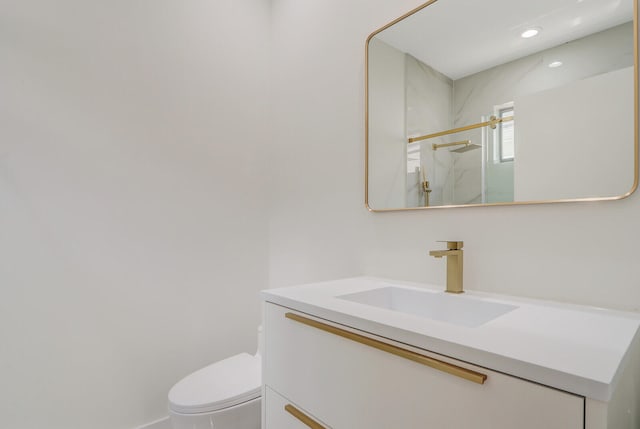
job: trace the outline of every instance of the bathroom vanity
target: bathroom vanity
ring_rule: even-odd
[[[458,295],[444,294],[443,288],[367,277],[354,278],[264,291],[263,428],[269,429],[318,428],[347,429],[432,428],[605,429],[634,429],[640,426],[640,340],[639,336],[640,316],[636,314],[473,292]]]

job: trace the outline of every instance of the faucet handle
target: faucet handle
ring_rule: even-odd
[[[461,250],[463,247],[463,241],[442,241],[440,240],[436,242],[446,243],[447,245],[447,249],[450,250]]]

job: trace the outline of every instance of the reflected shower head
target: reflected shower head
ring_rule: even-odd
[[[473,150],[481,148],[482,146],[478,144],[468,144],[460,148],[449,151],[451,152],[458,153],[462,153]]]
[[[471,143],[471,140],[467,139],[468,140],[464,140],[447,143],[436,144],[436,143],[432,144],[432,149],[435,151],[440,148],[464,145],[463,147],[454,150],[450,150],[450,152],[462,153],[468,151],[483,147],[480,145]]]

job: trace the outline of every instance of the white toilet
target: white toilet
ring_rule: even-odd
[[[169,411],[170,419],[173,429],[260,429],[261,425],[261,328],[259,328],[258,339],[258,352],[253,356],[247,353],[242,353],[212,364],[187,376],[173,386],[168,395]]]

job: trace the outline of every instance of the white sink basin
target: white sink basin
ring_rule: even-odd
[[[476,327],[495,319],[519,307],[516,306],[488,301],[463,295],[456,295],[444,293],[390,286],[361,292],[335,296],[338,298],[362,304],[409,314],[467,327]]]

